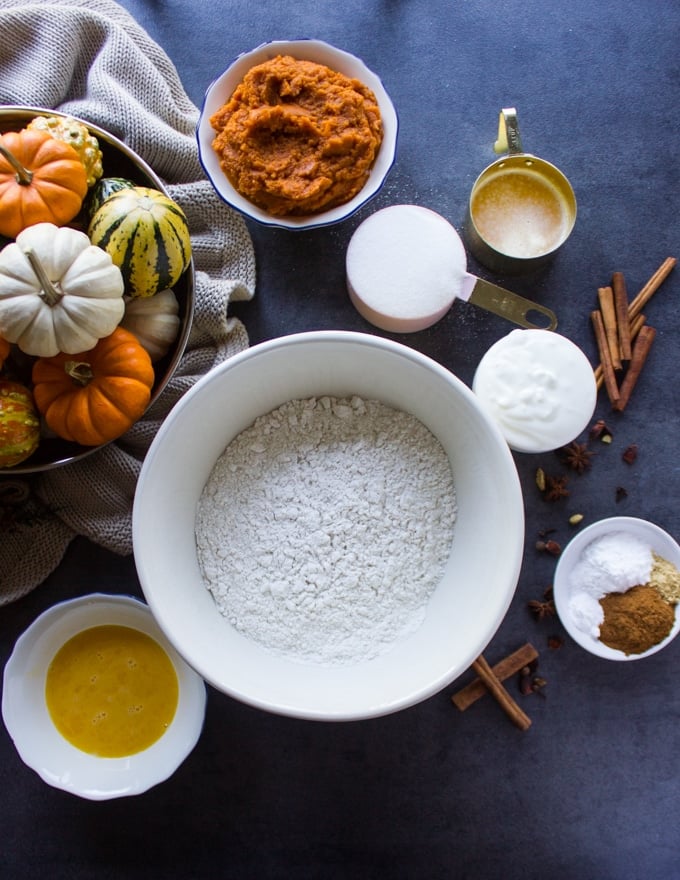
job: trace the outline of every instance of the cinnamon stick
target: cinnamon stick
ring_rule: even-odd
[[[640,312],[658,289],[677,263],[677,259],[673,257],[668,257],[664,261],[631,302],[629,308],[629,314],[632,319]]]
[[[622,412],[626,406],[648,356],[656,334],[655,328],[645,324],[641,329],[637,337],[632,351],[631,360],[625,377],[621,385],[618,400],[613,405],[615,410]]]
[[[646,318],[644,314],[639,314],[630,322],[630,327],[631,341],[635,340],[641,328],[646,323]],[[602,387],[604,380],[602,365],[598,364],[594,371],[596,386],[598,390]]]
[[[602,367],[604,384],[611,403],[615,405],[619,398],[619,390],[607,341],[605,328],[601,312],[598,310],[591,311],[591,321],[594,330]]]
[[[495,675],[484,657],[480,655],[472,664],[473,668],[508,716],[516,726],[525,731],[531,726],[531,720],[513,699]]]
[[[538,658],[538,652],[531,643],[527,643],[497,663],[492,668],[492,672],[501,682],[520,672],[524,668]],[[482,678],[478,677],[451,696],[452,703],[463,712],[479,699],[489,692]]]
[[[629,308],[627,290],[625,278],[622,272],[613,272],[611,284],[613,292],[614,305],[618,339],[619,356],[622,361],[626,361],[630,360],[631,354],[631,341]]]
[[[618,331],[613,292],[612,287],[607,286],[598,288],[598,299],[608,347],[612,364],[614,370],[620,370],[622,366],[619,350]]]
[[[632,322],[640,313],[646,304],[652,297],[675,266],[678,260],[673,257],[667,257],[653,274],[647,282],[630,303],[628,308],[629,320]],[[595,368],[596,380],[598,379],[598,374],[602,374],[601,364]],[[603,379],[599,379],[598,384],[599,389],[603,383]]]

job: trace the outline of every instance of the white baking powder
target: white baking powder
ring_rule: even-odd
[[[219,609],[235,628],[267,649],[296,661],[329,665],[356,663],[378,656],[422,624],[428,600],[441,578],[450,549],[456,515],[455,491],[449,461],[440,443],[422,423],[410,415],[369,399],[325,397],[290,401],[259,419],[232,441],[217,462],[198,501],[196,535],[199,566]]]
[[[616,531],[597,537],[585,547],[570,575],[570,587],[569,610],[576,627],[598,639],[600,626],[604,619],[604,612],[599,600],[609,593],[617,592],[622,593],[634,586],[649,583],[653,560],[652,550],[649,544],[626,532]]]

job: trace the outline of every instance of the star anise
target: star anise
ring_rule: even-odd
[[[565,464],[570,468],[580,474],[583,473],[591,467],[591,459],[594,453],[589,450],[586,443],[579,443],[575,441],[563,447],[560,451],[560,455]]]
[[[567,488],[568,478],[564,476],[556,477],[546,476],[545,481],[545,489],[543,493],[544,499],[548,501],[556,501],[563,497],[569,496],[569,491]]]
[[[537,619],[541,620],[555,615],[556,610],[553,598],[542,600],[530,600],[528,603],[528,607]]]

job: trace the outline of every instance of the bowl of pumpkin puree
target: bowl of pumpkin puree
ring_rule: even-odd
[[[147,605],[134,597],[96,593],[59,603],[42,613],[18,639],[3,674],[2,718],[23,762],[50,785],[86,799],[102,800],[142,793],[171,776],[195,746],[203,726],[206,694],[204,681],[179,657],[158,627]]]
[[[348,218],[379,192],[395,159],[398,128],[397,113],[381,80],[357,57],[320,40],[271,41],[239,56],[207,89],[197,128],[200,160],[218,195],[238,211],[263,224],[302,230],[336,223]]]

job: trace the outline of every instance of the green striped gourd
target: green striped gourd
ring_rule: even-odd
[[[189,265],[191,258],[191,241],[186,217],[177,203],[158,190],[139,186],[120,190],[107,198],[93,216],[87,232],[92,243],[106,250],[121,271],[125,282],[127,294],[134,297],[148,297],[175,284]]]
[[[111,197],[114,193],[123,189],[130,189],[136,186],[134,182],[126,178],[108,177],[103,177],[95,185],[90,188],[86,198],[86,205],[89,219],[91,219],[96,212],[107,199]]]

